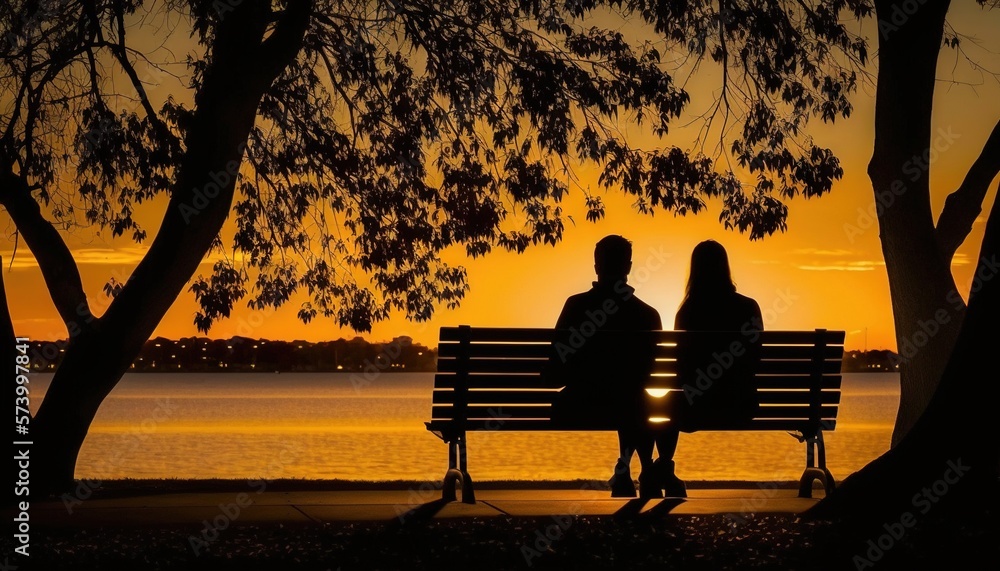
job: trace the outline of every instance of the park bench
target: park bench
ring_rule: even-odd
[[[564,333],[551,329],[470,327],[441,327],[439,339],[437,369],[434,382],[431,419],[425,427],[448,444],[448,468],[443,483],[443,500],[456,500],[456,486],[460,484],[464,503],[475,503],[474,485],[468,471],[467,435],[476,430],[507,431],[616,430],[607,421],[561,423],[550,418],[553,400],[562,388],[543,374],[551,357],[553,344]],[[818,329],[810,331],[759,331],[759,361],[754,377],[759,412],[750,421],[698,427],[702,430],[785,431],[806,444],[806,467],[800,478],[799,497],[811,497],[814,482],[818,481],[829,494],[836,483],[826,466],[823,431],[835,429],[840,395],[844,332]],[[653,411],[659,401],[665,401],[667,389],[683,390],[676,376],[678,342],[684,343],[686,337],[705,333],[678,331],[641,332],[654,338],[655,362],[646,393]],[[650,422],[670,422],[651,414]]]

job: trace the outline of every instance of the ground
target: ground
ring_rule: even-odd
[[[200,524],[114,521],[102,525],[52,526],[39,522],[32,526],[30,562],[13,554],[12,536],[0,538],[7,558],[5,570],[26,569],[249,570],[278,568],[282,570],[471,569],[478,571],[506,569],[785,569],[792,570],[993,569],[1000,555],[1000,529],[995,520],[974,522],[922,520],[914,527],[903,529],[889,523],[860,528],[840,523],[808,520],[796,513],[711,513],[700,515],[677,513],[671,499],[660,503],[624,502],[602,515],[509,515],[442,517],[434,501],[409,513],[408,517],[366,521],[341,521],[297,523],[236,518],[212,530]],[[151,490],[148,486],[133,483],[135,491],[120,483],[96,494],[99,501],[139,494],[145,506],[157,502],[156,492],[167,494],[205,488],[216,494],[242,489],[234,483],[206,483],[192,489],[191,484]],[[270,492],[276,495],[306,491],[280,492],[283,486],[276,482]],[[700,502],[697,490],[687,507]],[[559,494],[536,490],[532,492],[542,496]]]

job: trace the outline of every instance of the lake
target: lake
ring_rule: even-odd
[[[127,374],[102,406],[81,452],[75,476],[90,479],[151,478],[278,478],[433,481],[441,478],[446,470],[447,447],[423,427],[430,414],[433,373],[386,373],[365,384],[350,373],[258,373],[172,374]],[[469,433],[469,470],[477,480],[605,479],[610,476],[617,456],[617,437],[612,432],[493,433],[482,431]],[[675,459],[679,477],[690,480],[797,480],[804,466],[804,446],[785,433],[751,432],[706,432],[681,435]],[[826,434],[828,467],[839,481],[888,449],[899,397],[898,373],[844,374],[842,401],[836,430]],[[34,374],[31,381],[33,411],[37,409],[52,374]]]

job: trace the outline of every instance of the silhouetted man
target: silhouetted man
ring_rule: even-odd
[[[604,423],[618,430],[620,454],[611,483],[613,496],[635,497],[636,491],[630,473],[630,463],[633,452],[638,453],[643,472],[652,467],[653,437],[649,429],[644,408],[644,389],[653,366],[655,341],[650,336],[627,333],[662,329],[659,313],[635,296],[634,289],[626,283],[631,269],[632,244],[622,236],[610,235],[597,242],[594,255],[597,278],[590,290],[569,297],[555,325],[563,334],[554,341],[553,371],[566,386],[554,404],[553,417],[569,424],[585,418],[587,426]],[[647,490],[640,474],[640,491],[643,496],[658,497],[653,483]],[[603,334],[613,330],[616,334]]]

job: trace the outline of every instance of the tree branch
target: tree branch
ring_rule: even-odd
[[[262,77],[276,77],[293,59],[301,48],[305,32],[308,26],[313,8],[313,0],[288,0],[287,6],[274,28],[272,33],[262,42],[258,51],[260,55],[258,61],[263,70]]]
[[[107,44],[132,84],[139,98],[140,103],[146,114],[150,122],[159,133],[164,136],[172,136],[170,130],[161,120],[151,104],[143,83],[131,62],[129,61],[127,51],[124,44]]]
[[[976,160],[971,167],[959,188],[948,196],[937,224],[936,233],[939,246],[949,264],[955,253],[971,231],[973,223],[982,211],[982,205],[991,183],[1000,170],[1000,122],[998,122]]]
[[[0,202],[14,221],[18,232],[22,236],[36,259],[55,306],[71,335],[89,327],[94,320],[84,291],[80,274],[72,254],[57,230],[42,214],[39,205],[31,195],[26,182],[11,172],[0,174]]]

